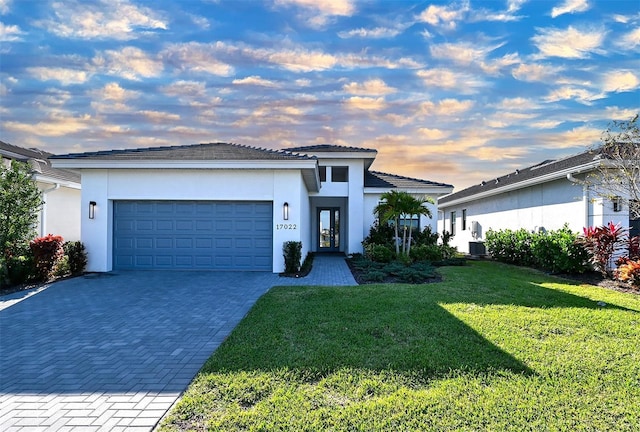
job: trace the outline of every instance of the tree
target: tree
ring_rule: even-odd
[[[386,192],[381,195],[381,201],[374,209],[374,213],[377,214],[381,221],[393,221],[394,225],[394,230],[395,236],[394,241],[395,245],[396,255],[400,254],[398,241],[399,235],[398,234],[399,219],[403,212],[401,208],[402,204],[403,192],[393,191]]]
[[[434,202],[432,198],[428,197],[422,197],[418,198],[411,196],[408,197],[405,202],[404,213],[405,217],[408,216],[410,221],[414,215],[423,215],[430,218],[432,217],[431,211],[424,205],[428,203],[433,204]],[[407,245],[406,254],[409,255],[411,247],[412,239],[412,234],[413,230],[411,226],[408,230],[409,232],[409,237]],[[405,221],[405,233],[407,229],[407,225]]]
[[[404,228],[402,239],[402,254],[409,255],[412,236],[412,230],[408,226],[408,222],[416,215],[423,215],[431,217],[431,212],[424,204],[433,202],[432,198],[426,197],[416,198],[408,193],[392,190],[381,195],[381,202],[374,210],[381,220],[393,222],[394,226],[396,255],[400,255],[400,250],[398,242],[400,222],[402,219]],[[407,229],[409,233],[408,243],[407,241]]]
[[[593,151],[601,155],[602,162],[594,174],[588,177],[587,181],[590,187],[600,195],[610,199],[616,199],[628,206],[631,219],[640,219],[640,129],[638,123],[639,114],[636,114],[631,120],[623,121],[613,121],[601,136],[602,145]]]
[[[35,182],[32,178],[29,164],[13,160],[8,168],[0,162],[0,256],[7,258],[16,251],[19,246],[25,244],[34,237],[38,212],[43,203],[40,192]]]

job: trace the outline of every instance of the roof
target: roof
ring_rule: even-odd
[[[366,171],[365,173],[364,186],[370,188],[400,188],[405,189],[431,187],[442,187],[453,188],[453,186],[448,184],[413,178],[391,174],[374,171]]]
[[[84,159],[107,160],[227,160],[307,160],[315,158],[283,150],[273,150],[228,143],[208,143],[190,145],[124,149],[79,153],[52,156],[52,159]]]
[[[302,146],[290,148],[287,148],[288,151],[301,153],[308,152],[332,152],[336,153],[347,152],[358,152],[377,153],[377,150],[373,149],[355,147],[347,146],[343,146],[328,144],[322,144],[320,145]]]
[[[600,159],[600,152],[590,150],[579,154],[555,160],[546,160],[535,165],[523,169],[519,169],[506,175],[482,182],[478,184],[446,196],[439,199],[439,204],[444,204],[468,198],[466,201],[473,199],[476,195],[497,194],[507,190],[511,190],[518,187],[519,183],[528,184],[537,180],[541,182],[547,179],[553,179],[555,174],[559,175],[555,177],[563,177],[567,174],[560,174],[570,170],[589,166],[595,167]]]
[[[6,158],[26,162],[30,164],[36,176],[41,176],[49,178],[52,180],[58,180],[80,184],[80,175],[73,171],[69,170],[52,167],[49,159],[55,157],[50,153],[34,148],[24,148],[0,141],[0,154]]]

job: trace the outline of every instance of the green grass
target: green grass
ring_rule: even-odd
[[[446,431],[640,431],[640,296],[580,285],[526,269],[480,261],[466,267],[441,268],[444,282],[425,285],[369,285],[357,287],[279,287],[267,293],[208,361],[176,407],[164,421],[160,430],[278,431],[404,431],[423,430]]]

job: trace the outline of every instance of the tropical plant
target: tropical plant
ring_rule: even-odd
[[[30,248],[34,257],[36,270],[38,274],[39,279],[45,281],[51,278],[58,262],[64,255],[63,243],[64,243],[62,236],[47,235],[47,236],[36,238],[30,242]]]
[[[590,261],[596,270],[600,272],[605,276],[612,276],[612,257],[629,245],[626,230],[619,225],[611,222],[609,224],[599,227],[585,227],[583,230],[583,235],[580,240],[589,253],[590,257]]]
[[[403,199],[403,216],[405,219],[404,228],[404,232],[409,231],[409,235],[408,242],[405,242],[403,237],[403,251],[406,255],[410,254],[412,239],[412,235],[413,229],[407,229],[407,222],[406,224],[407,217],[410,221],[415,215],[423,215],[430,218],[432,217],[431,211],[424,205],[428,203],[431,204],[435,203],[431,197],[422,197],[418,198],[407,194]],[[404,249],[406,244],[406,250]]]
[[[374,213],[378,216],[381,221],[392,221],[394,226],[395,242],[395,249],[396,255],[400,254],[399,244],[397,240],[399,237],[399,220],[403,212],[402,207],[403,192],[393,190],[382,194],[380,202],[374,209]]]

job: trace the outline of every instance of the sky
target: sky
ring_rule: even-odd
[[[333,144],[377,149],[378,155],[373,170],[452,184],[457,190],[548,159],[577,154],[600,142],[601,134],[612,120],[629,120],[640,111],[640,4],[639,0],[507,0],[481,1],[239,0],[0,0],[0,140],[23,147],[36,147],[56,154],[125,148],[227,142],[272,149],[319,144]]]

